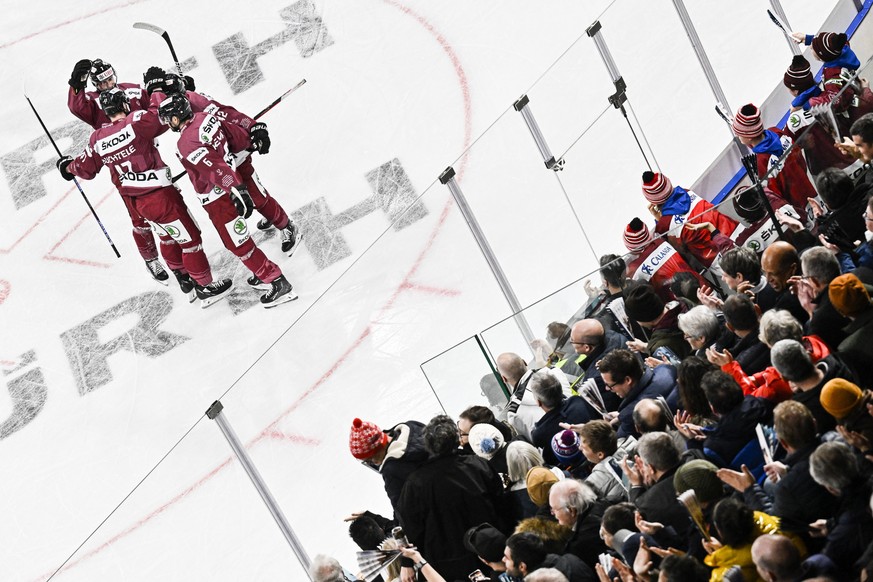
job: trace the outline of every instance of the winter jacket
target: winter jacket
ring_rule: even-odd
[[[821,435],[836,428],[836,420],[822,406],[820,400],[821,391],[825,384],[830,380],[837,377],[844,378],[850,381],[855,381],[854,375],[838,356],[831,354],[814,364],[824,373],[822,380],[814,387],[808,390],[795,393],[792,399],[805,405],[810,411],[816,421],[816,427]]]
[[[677,467],[666,472],[658,481],[650,486],[633,486],[629,492],[629,501],[635,505],[644,519],[651,522],[658,522],[672,527],[679,536],[684,536],[692,525],[687,511],[678,501],[673,482]]]
[[[639,281],[649,282],[664,301],[673,300],[673,295],[670,286],[673,276],[680,271],[694,273],[702,287],[708,284],[685,260],[671,242],[656,238],[628,263],[627,270],[627,278]],[[690,232],[686,229],[682,230]]]
[[[480,565],[478,557],[463,546],[464,533],[471,527],[487,522],[504,529],[503,516],[499,516],[495,509],[503,489],[502,482],[482,458],[454,453],[447,455],[431,458],[409,476],[401,494],[397,509],[401,523],[408,538],[447,580],[463,579]]]
[[[598,554],[606,551],[607,549],[599,535],[601,519],[606,508],[606,504],[597,501],[577,516],[577,520],[571,537],[567,542],[563,553],[576,555],[586,564],[593,569],[598,562]]]
[[[772,127],[766,130],[763,141],[752,148],[756,156],[758,173],[761,180],[767,180],[767,187],[774,193],[793,207],[805,222],[807,199],[816,197],[817,193],[809,179],[807,172],[807,165],[801,153],[801,148],[795,147],[784,160],[781,159],[784,153],[792,147],[794,142],[790,135],[776,127]]]
[[[584,480],[597,493],[598,499],[602,500],[611,505],[627,500],[628,493],[623,484],[618,481],[616,477],[620,479],[624,476],[620,467],[613,457],[607,457],[595,465],[592,469],[590,475]]]
[[[741,403],[732,410],[721,415],[715,425],[704,429],[706,437],[702,444],[704,455],[712,462],[720,467],[728,467],[740,451],[750,442],[756,438],[755,426],[759,423],[767,425],[772,424],[772,415],[774,404],[768,400],[751,396],[746,396]],[[689,441],[689,448],[698,442]]]
[[[411,473],[427,460],[428,454],[424,445],[424,425],[420,422],[411,420],[404,423],[399,424],[385,431],[391,439],[388,445],[385,458],[379,468],[379,472],[382,476],[386,493],[396,514],[398,501],[405,482]]]
[[[526,386],[535,370],[528,370],[519,381],[515,389],[513,396],[513,400],[520,398],[520,404],[510,403],[507,415],[507,422],[514,428],[518,435],[530,439],[532,430],[535,424],[544,414],[531,391],[526,390]]]
[[[688,343],[684,338],[684,333],[678,328],[678,316],[688,310],[681,302],[672,302],[667,304],[667,312],[650,332],[647,349],[649,355],[658,359],[666,355],[668,359],[676,364],[690,354],[691,349]]]
[[[531,441],[534,446],[542,449],[543,459],[547,465],[557,465],[559,461],[552,450],[551,441],[555,434],[563,430],[558,424],[562,423],[577,424],[585,423],[592,419],[602,418],[597,412],[580,397],[572,396],[567,398],[557,407],[545,413],[535,425],[531,433]]]
[[[829,299],[828,289],[826,288],[814,298],[815,309],[805,326],[806,334],[817,336],[827,344],[831,351],[835,350],[847,336],[844,329],[851,321],[836,311]]]
[[[721,582],[724,578],[725,573],[733,566],[740,566],[744,579],[748,581],[759,580],[756,567],[752,560],[751,549],[752,543],[739,547],[723,546],[704,558],[704,563],[712,569],[710,582]],[[767,534],[780,534],[779,519],[755,510],[754,515],[755,525],[754,538]],[[801,556],[805,555],[805,548],[801,542],[795,538],[791,538],[801,552]]]
[[[762,371],[770,365],[770,349],[760,340],[758,327],[742,338],[738,338],[734,344],[728,347],[728,349],[742,370],[747,375],[752,375]]]
[[[685,249],[705,267],[709,268],[715,262],[721,251],[733,246],[733,242],[729,239],[738,225],[736,221],[720,212],[710,203],[689,190],[677,187],[661,207],[662,217],[656,222],[655,235],[669,233],[668,237],[679,250]],[[727,248],[720,248],[714,240],[713,234],[706,230],[693,230],[684,228],[685,224],[701,224],[707,222],[713,224],[716,230],[725,237]]]
[[[845,339],[839,344],[838,350],[840,354],[849,354],[854,353],[864,358],[873,359],[873,308],[869,308],[849,323],[843,330],[846,335]]]
[[[666,398],[676,386],[676,368],[671,365],[661,365],[654,368],[646,368],[640,379],[622,400],[618,410],[619,425],[616,430],[618,439],[632,435],[638,437],[633,418],[633,409],[640,400],[662,396]]]
[[[828,521],[827,542],[822,552],[841,568],[846,575],[845,579],[857,579],[858,569],[853,566],[873,539],[873,518],[870,513],[869,504],[871,491],[869,485],[863,477],[859,477],[843,490],[839,498],[839,508],[835,517]]]

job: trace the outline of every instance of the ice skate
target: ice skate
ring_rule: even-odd
[[[257,222],[257,226],[258,230],[265,231],[274,227],[272,223],[269,219],[263,218]]]
[[[296,251],[302,238],[297,227],[290,219],[286,227],[281,230],[282,239],[281,248],[282,252],[290,256]]]
[[[271,290],[259,299],[265,308],[271,308],[286,302],[296,300],[299,296],[293,290],[292,286],[283,275],[281,275],[271,283]]]
[[[266,283],[260,280],[256,275],[252,275],[247,279],[247,283],[252,289],[259,290],[268,290],[272,289],[272,285],[270,283]]]
[[[151,277],[155,280],[163,285],[168,285],[169,276],[160,261],[156,257],[155,259],[147,260],[145,262],[146,267]]]
[[[195,283],[196,296],[201,300],[201,308],[206,308],[227,296],[232,286],[232,281],[229,279],[222,279],[209,284],[205,286],[200,286]]]
[[[180,270],[172,270],[179,284],[181,291],[188,297],[189,303],[193,303],[197,298],[195,290],[195,283],[188,273],[183,272]]]

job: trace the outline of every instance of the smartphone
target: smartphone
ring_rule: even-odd
[[[478,569],[470,573],[468,577],[471,582],[478,582],[487,581],[488,579],[482,572],[480,569]]]

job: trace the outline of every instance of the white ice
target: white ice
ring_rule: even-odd
[[[644,165],[623,119],[605,101],[614,89],[585,28],[597,18],[659,164],[675,183],[692,184],[728,142],[728,132],[712,112],[714,101],[671,1],[632,1],[312,1],[333,43],[304,58],[294,38],[280,44],[256,60],[264,78],[234,95],[211,47],[239,32],[252,47],[296,24],[280,19],[282,9],[309,5],[291,0],[252,3],[101,0],[87,2],[5,2],[0,42],[2,101],[0,208],[0,366],[10,390],[0,403],[0,418],[12,418],[15,403],[39,412],[0,442],[0,540],[0,579],[44,581],[60,567],[56,580],[303,580],[304,574],[214,423],[202,414],[218,398],[309,554],[330,553],[354,569],[354,549],[341,518],[362,508],[390,514],[379,477],[361,468],[347,452],[348,429],[356,415],[387,427],[410,418],[422,420],[484,400],[478,385],[488,366],[471,337],[481,331],[490,351],[524,350],[508,308],[448,190],[435,179],[451,165],[521,304],[526,306],[593,271],[598,254],[621,251],[621,229],[634,215],[647,218],[638,183]],[[148,65],[173,66],[160,37],[130,26],[139,20],[166,27],[183,62],[195,57],[197,88],[252,114],[302,78],[308,83],[265,117],[273,139],[272,153],[255,163],[263,182],[290,213],[321,198],[335,215],[373,195],[365,174],[397,157],[428,215],[396,231],[380,208],[340,230],[351,255],[320,269],[315,259],[328,249],[306,246],[290,259],[281,258],[276,237],[261,244],[299,291],[300,300],[268,311],[251,304],[243,270],[222,247],[186,181],[182,189],[204,231],[205,245],[218,274],[235,277],[238,313],[228,300],[204,310],[187,303],[177,287],[161,287],[148,279],[129,234],[129,221],[105,174],[83,186],[123,256],[117,261],[77,192],[52,169],[31,180],[20,180],[27,165],[7,156],[43,135],[23,96],[25,90],[51,129],[74,121],[65,104],[69,71],[79,58],[102,58],[114,64],[122,81],[138,82]],[[686,1],[732,107],[765,99],[791,59],[783,38],[766,17],[764,1]],[[546,170],[513,102],[524,92],[556,157],[566,151],[566,169],[557,176]],[[567,318],[584,299],[578,286],[529,311],[531,324],[539,335],[549,321]],[[805,0],[784,3],[790,22],[797,30],[817,31],[836,3]],[[81,365],[93,367],[94,347],[119,338],[121,343],[91,391],[81,395],[76,380]],[[48,195],[16,207],[16,193],[33,192],[38,179]],[[160,140],[165,159],[178,170],[169,133]],[[37,164],[56,157],[45,143],[32,157]],[[568,198],[592,244],[590,249],[572,214]]]

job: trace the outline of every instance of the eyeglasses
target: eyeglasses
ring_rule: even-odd
[[[863,215],[864,220],[867,221],[873,222],[873,217],[872,217],[865,212]]]
[[[550,507],[550,511],[552,515],[556,515],[559,511],[566,510],[568,509],[567,506],[561,506],[557,508]]]
[[[604,380],[604,383],[606,388],[611,390],[612,389],[617,385],[621,384],[625,381],[619,382],[615,382],[611,384],[609,383]]]

